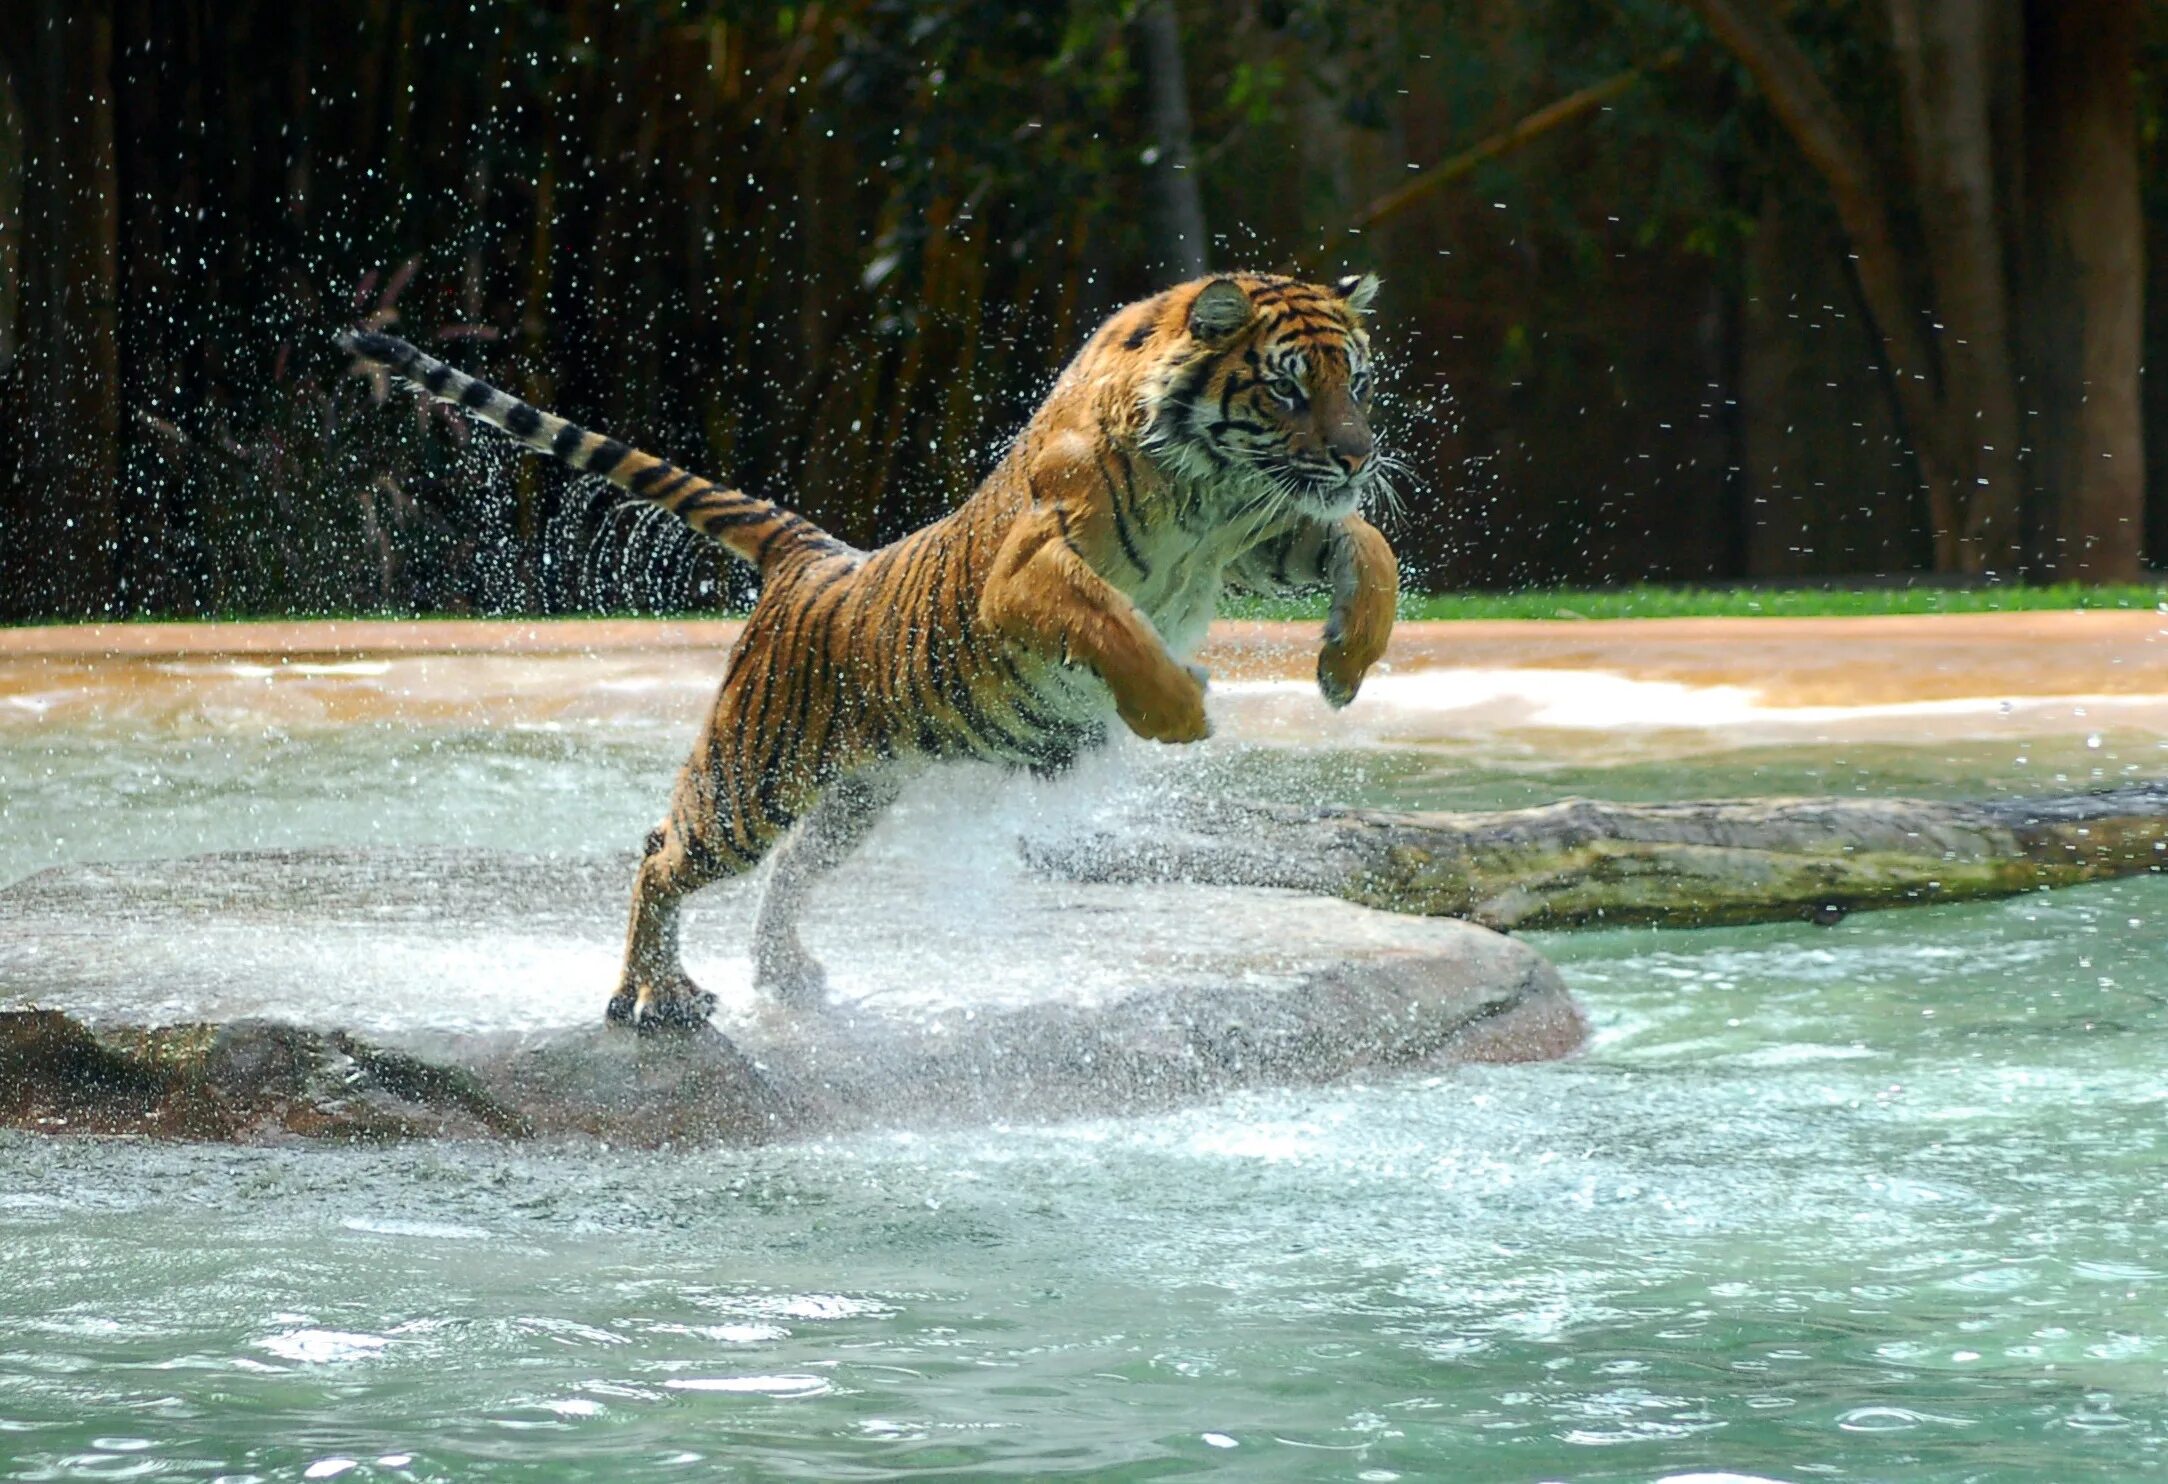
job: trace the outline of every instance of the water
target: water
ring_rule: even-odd
[[[2165,1192],[2168,880],[2144,879],[2005,902],[1854,917],[1835,927],[1573,934],[1542,939],[1598,1025],[1580,1060],[1239,1099],[1154,1117],[940,1133],[882,1131],[769,1150],[640,1152],[460,1146],[248,1150],[0,1136],[0,1478],[525,1479],[1004,1477],[1581,1480],[2060,1480],[2152,1477],[2168,1463],[2168,1197]],[[572,850],[622,845],[655,809],[689,724],[640,709],[529,700],[516,733],[462,715],[274,717],[111,705],[59,727],[0,727],[7,816],[0,878],[52,861],[287,843],[464,843]],[[1524,790],[1746,792],[1770,754],[1636,739],[1530,737],[1506,766],[1454,767],[1454,748],[1245,749],[1240,724],[1198,767],[1134,755],[1127,770],[1304,792],[1322,780],[1398,801],[1514,802]],[[2031,738],[1869,738],[1845,766],[1965,789],[2022,787],[2034,770],[2154,768],[2155,739],[2042,728]]]

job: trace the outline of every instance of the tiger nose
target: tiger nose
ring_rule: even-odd
[[[1327,436],[1328,452],[1350,478],[1358,474],[1372,456],[1374,445],[1372,436],[1367,428],[1358,423],[1346,422],[1334,427]]]

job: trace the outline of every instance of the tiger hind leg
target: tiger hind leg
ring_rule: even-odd
[[[705,885],[750,871],[790,820],[765,821],[748,849],[740,846],[711,812],[673,808],[670,819],[650,833],[635,883],[622,979],[606,1008],[606,1020],[646,1032],[703,1029],[717,1002],[714,995],[700,988],[681,967],[679,921],[683,900]]]
[[[816,1009],[826,1000],[826,974],[819,962],[803,947],[797,924],[812,885],[853,853],[901,790],[904,770],[892,764],[849,775],[831,785],[777,852],[773,872],[760,906],[754,928],[755,992],[790,1010]]]

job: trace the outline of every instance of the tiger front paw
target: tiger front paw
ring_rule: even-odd
[[[1369,670],[1384,656],[1391,636],[1394,614],[1390,597],[1381,602],[1357,600],[1344,610],[1337,605],[1328,619],[1317,666],[1319,691],[1332,708],[1341,709],[1354,699]]]
[[[1399,586],[1397,561],[1382,534],[1358,516],[1343,521],[1336,534],[1329,565],[1333,598],[1324,629],[1317,671],[1320,692],[1333,709],[1344,707],[1355,697],[1368,671],[1384,657],[1395,624]]]
[[[1147,740],[1169,743],[1193,743],[1211,736],[1211,726],[1205,709],[1206,673],[1201,667],[1169,663],[1116,689],[1117,712],[1132,732]]]
[[[1320,652],[1317,668],[1317,679],[1321,694],[1333,709],[1343,708],[1354,699],[1368,671],[1383,654],[1382,644],[1373,652],[1365,653],[1345,644],[1328,641]]]

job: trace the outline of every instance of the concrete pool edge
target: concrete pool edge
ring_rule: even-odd
[[[1413,621],[1399,624],[1385,666],[1391,671],[1536,669],[1590,671],[1693,685],[1747,687],[1773,706],[1850,705],[1990,696],[2168,695],[2168,617],[2149,611],[2070,611],[1919,616]],[[105,661],[150,662],[222,657],[592,656],[713,652],[720,659],[742,627],[732,619],[345,620],[94,624],[0,628],[0,665],[80,666]],[[1224,620],[1214,624],[1202,658],[1217,676],[1231,680],[1307,677],[1313,663],[1319,625],[1308,621]]]

